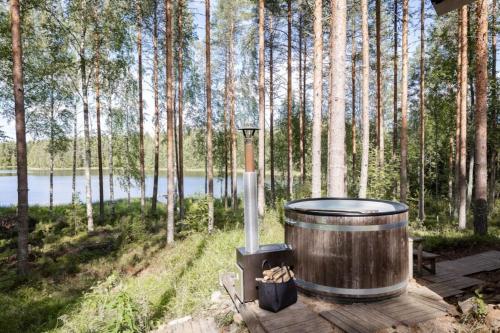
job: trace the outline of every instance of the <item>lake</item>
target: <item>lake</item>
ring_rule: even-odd
[[[28,170],[29,202],[30,205],[49,205],[49,170]],[[0,170],[0,202],[0,206],[9,206],[17,204],[17,179],[16,170]],[[64,204],[71,203],[72,191],[72,174],[71,170],[56,170],[54,173],[54,204]],[[186,197],[205,193],[205,177],[203,173],[187,172],[184,177],[184,191]],[[77,170],[76,185],[76,189],[82,202],[85,202],[85,181],[84,170]],[[166,171],[161,171],[159,176],[158,189],[159,201],[165,202],[165,198],[167,190],[167,182]],[[115,173],[114,180],[114,193],[115,199],[127,198],[127,192],[125,187],[119,184],[125,180],[119,178]],[[92,178],[92,198],[93,202],[98,202],[99,198],[98,175],[97,170],[92,170],[91,174]],[[214,178],[214,197],[221,197],[224,190],[223,178]],[[151,197],[153,188],[153,173],[147,173],[146,178],[146,197]],[[109,179],[107,169],[104,172],[104,196],[105,200],[109,200]],[[136,198],[140,197],[140,188],[136,182],[132,182],[131,197]],[[238,178],[238,192],[243,194],[243,181],[241,175]],[[228,188],[228,193],[231,191],[229,181]]]

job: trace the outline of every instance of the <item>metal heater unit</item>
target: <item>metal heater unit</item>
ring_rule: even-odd
[[[236,262],[237,274],[235,283],[236,295],[241,302],[247,302],[255,300],[258,296],[257,285],[255,279],[262,276],[262,263],[266,259],[272,267],[284,263],[288,265],[293,265],[293,260],[291,248],[285,244],[271,244],[259,246],[258,218],[257,213],[257,176],[255,170],[254,160],[253,137],[258,128],[252,127],[244,127],[239,129],[243,132],[245,143],[245,172],[243,177],[244,181],[244,217],[245,247],[236,248]]]

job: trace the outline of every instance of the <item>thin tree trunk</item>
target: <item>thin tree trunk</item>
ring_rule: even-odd
[[[313,113],[312,136],[312,181],[311,185],[312,189],[312,197],[321,197],[321,143],[322,121],[322,60],[323,54],[322,49],[323,45],[322,38],[322,0],[315,0],[314,17],[314,22],[313,26],[314,30],[314,61],[313,84]]]
[[[367,191],[368,177],[369,140],[369,113],[368,115],[369,101],[369,46],[368,23],[368,7],[367,0],[361,0],[362,24],[362,106],[361,115],[362,137],[362,154],[361,158],[360,181],[359,194],[357,195],[361,198],[366,198]]]
[[[165,10],[166,14],[165,27],[166,34],[165,38],[166,80],[166,94],[167,126],[167,208],[167,243],[174,243],[174,185],[174,155],[173,120],[174,105],[173,102],[173,68],[172,45],[172,0],[165,0]]]
[[[140,200],[141,210],[141,220],[145,221],[145,176],[144,153],[144,125],[143,102],[143,96],[142,85],[143,81],[142,64],[142,0],[136,0],[136,22],[137,36],[138,70],[138,96],[139,118],[139,152],[140,174],[140,186],[141,196]]]
[[[403,0],[403,11],[402,44],[402,73],[401,120],[400,146],[401,151],[400,170],[400,201],[406,203],[407,201],[408,181],[407,177],[408,143],[407,123],[408,95],[408,17],[409,15],[408,0]]]
[[[228,209],[228,164],[231,162],[228,160],[229,156],[229,144],[228,146],[229,141],[227,121],[228,121],[228,110],[229,106],[228,99],[228,50],[226,45],[225,55],[224,72],[224,115],[223,119],[224,135],[224,209]]]
[[[487,102],[488,86],[488,75],[487,71],[488,59],[487,43],[488,43],[488,1],[478,1],[476,9],[476,13],[478,25],[476,32],[476,97],[475,120],[475,170],[474,187],[475,191],[474,196],[474,230],[475,234],[483,235],[487,234],[487,228],[488,208],[487,197],[488,193],[487,188],[487,118],[488,106]]]
[[[208,203],[208,232],[211,233],[214,227],[214,214],[213,191],[213,159],[212,124],[212,112],[211,79],[211,66],[210,23],[210,0],[205,1],[206,22],[205,20],[206,30],[205,46],[206,56],[206,90],[207,112],[207,165],[208,197],[207,195]]]
[[[77,111],[75,107],[74,114],[74,121],[73,136],[73,140],[72,167],[72,199],[73,217],[73,221],[76,232],[76,203],[77,199],[76,186],[76,178],[77,156],[77,141],[78,137],[77,136],[78,132],[77,127]]]
[[[94,82],[95,96],[96,120],[97,126],[97,148],[98,166],[99,188],[99,221],[102,222],[104,218],[104,195],[103,172],[102,147],[101,133],[100,98],[100,44],[99,27],[96,27],[96,31],[94,35],[95,45],[95,78]],[[97,18],[96,20],[96,26],[97,24]]]
[[[229,89],[230,111],[230,121],[231,143],[231,170],[232,208],[235,212],[238,206],[237,189],[237,142],[235,116],[235,99],[234,76],[234,22],[231,20],[229,30]]]
[[[355,20],[356,19],[352,18],[352,24],[351,57],[351,77],[352,95],[351,106],[352,110],[351,123],[351,130],[352,162],[352,178],[354,181],[356,174],[356,166],[357,144],[356,121],[356,56],[357,58],[356,51],[355,26]]]
[[[54,150],[55,150],[54,143],[55,145],[54,138],[54,127],[55,123],[54,110],[54,97],[53,90],[51,90],[50,95],[50,102],[51,106],[50,113],[51,111],[50,118],[50,136],[49,151],[50,159],[49,182],[49,209],[52,213],[53,208],[54,186],[53,178],[54,180],[54,161],[55,157]],[[51,82],[53,85],[53,78],[51,78]]]
[[[330,58],[331,63],[330,66],[331,84],[330,91],[331,108],[330,113],[331,114],[329,126],[332,130],[330,138],[330,155],[329,166],[331,178],[329,182],[328,195],[335,197],[346,197],[345,180],[345,78],[345,63],[346,41],[346,25],[347,7],[346,0],[332,0],[331,7]]]
[[[114,184],[114,179],[113,148],[113,141],[114,137],[113,128],[113,120],[114,122],[113,115],[112,106],[111,91],[108,98],[108,118],[109,136],[108,151],[109,185],[109,204],[111,211],[111,216],[113,219],[115,215]]]
[[[499,98],[498,93],[498,82],[496,69],[497,53],[497,1],[493,0],[492,5],[492,20],[491,29],[492,33],[491,50],[492,56],[491,79],[494,81],[491,87],[492,101],[492,110],[491,117],[492,133],[497,133],[497,111]],[[496,197],[496,176],[498,165],[498,149],[496,144],[491,145],[490,161],[489,163],[490,171],[488,189],[488,198],[489,210],[493,209]]]
[[[182,24],[184,0],[179,0],[178,5],[179,8],[178,13],[178,30],[179,38],[178,65],[178,137],[178,180],[177,178],[179,194],[179,215],[180,219],[183,219],[185,214],[184,201],[184,175],[183,152],[183,77],[183,31]]]
[[[305,153],[304,148],[303,136],[305,123],[304,115],[305,115],[304,111],[303,96],[302,92],[305,88],[302,83],[303,79],[302,60],[303,38],[303,14],[304,13],[300,12],[299,21],[299,58],[299,95],[299,145],[300,159],[299,163],[300,175],[300,181],[303,185],[305,180],[304,178],[305,164],[303,157]]]
[[[275,179],[275,159],[274,155],[275,151],[274,142],[274,73],[273,75],[274,56],[273,52],[274,48],[274,32],[273,17],[274,16],[270,15],[269,24],[269,87],[269,101],[270,123],[270,166],[271,196],[272,206],[275,207],[276,196]]]
[[[125,179],[126,177],[127,199],[127,204],[130,209],[131,199],[131,161],[128,157],[126,160],[127,168],[126,174]],[[125,114],[126,120],[126,127],[125,144],[126,156],[130,156],[130,148],[129,135],[130,131],[129,114],[129,110],[126,110],[126,116]]]
[[[454,142],[452,137],[450,135],[449,144],[449,152],[448,167],[449,171],[448,176],[448,190],[449,212],[449,216],[452,217],[453,215],[453,190],[454,192],[453,183],[453,177],[454,157],[453,159],[454,153]]]
[[[88,96],[88,91],[86,69],[86,61],[84,53],[84,43],[86,30],[84,29],[81,36],[82,43],[80,47],[80,61],[81,83],[83,102],[84,127],[85,147],[85,167],[86,189],[86,202],[87,224],[88,233],[94,231],[92,197],[91,180],[90,170],[91,168],[91,155],[90,138],[89,119]]]
[[[383,140],[383,125],[382,94],[382,83],[381,48],[381,0],[376,0],[376,108],[377,110],[376,115],[376,120],[377,130],[376,128],[377,156],[378,165],[381,169],[384,164],[384,154],[383,147],[384,145]]]
[[[474,165],[474,160],[475,160],[474,156],[474,152],[473,150],[469,159],[468,174],[467,187],[467,191],[466,210],[469,210],[471,205],[472,198],[473,192],[473,185]]]
[[[468,9],[466,5],[460,9],[462,32],[460,43],[461,43],[461,62],[460,85],[460,96],[461,100],[460,105],[460,150],[459,173],[459,229],[466,229],[466,185],[467,138],[466,140],[467,132],[467,83],[468,61],[468,51],[467,26],[468,18],[467,13]]]
[[[455,147],[454,173],[455,177],[454,188],[456,194],[454,202],[454,217],[458,220],[459,203],[460,199],[459,188],[459,180],[460,158],[460,150],[461,110],[461,87],[460,89],[461,81],[461,74],[462,58],[461,54],[462,44],[461,42],[462,38],[462,31],[461,16],[459,13],[458,22],[458,35],[457,76],[457,81],[456,104],[456,110]]]
[[[265,195],[264,191],[265,177],[265,57],[264,53],[265,49],[264,29],[265,23],[264,0],[259,0],[259,81],[258,85],[259,99],[259,119],[258,148],[258,214],[261,219],[264,217],[265,207]]]
[[[421,23],[420,46],[420,88],[419,92],[420,106],[420,115],[419,138],[419,203],[418,217],[421,224],[425,219],[425,185],[424,181],[425,169],[425,101],[424,97],[425,81],[425,59],[424,61],[425,53],[425,1],[421,0],[420,23]]]
[[[303,124],[302,129],[300,135],[303,148],[304,152],[301,156],[302,162],[304,166],[302,177],[302,182],[305,183],[307,177],[306,158],[307,151],[306,144],[306,128],[307,120],[306,105],[307,107],[306,100],[306,93],[307,71],[307,36],[304,36],[304,45],[303,68],[303,72],[302,95],[303,93],[302,101],[303,105],[302,110],[303,116],[302,114]]]
[[[160,118],[159,105],[158,82],[159,69],[158,68],[158,28],[157,7],[158,5],[157,0],[154,1],[153,18],[153,82],[154,104],[154,129],[155,133],[154,154],[154,168],[153,189],[151,210],[154,215],[156,213],[158,196],[158,188],[159,166],[160,131]]]
[[[293,188],[293,162],[292,139],[292,71],[292,17],[291,0],[288,0],[287,12],[288,16],[287,22],[288,24],[287,43],[287,148],[288,155],[287,172],[287,194],[288,198],[292,198]]]
[[[28,271],[28,236],[29,232],[28,227],[28,185],[27,160],[24,96],[23,81],[23,62],[21,28],[20,7],[19,0],[11,0],[11,20],[12,48],[13,66],[12,64],[15,111],[16,137],[17,183],[18,194],[17,217],[18,244],[17,259],[17,267],[19,275],[27,275]]]
[[[394,42],[393,67],[393,134],[392,151],[393,159],[395,158],[397,153],[398,131],[398,97],[397,99],[398,91],[398,22],[398,0],[394,0],[394,20],[393,24]]]

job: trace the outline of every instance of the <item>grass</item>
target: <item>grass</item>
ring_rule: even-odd
[[[13,236],[0,238],[0,332],[144,332],[167,320],[190,314],[203,313],[210,305],[210,294],[219,289],[218,282],[219,274],[233,269],[235,254],[234,248],[243,244],[242,211],[234,213],[224,211],[220,202],[216,202],[217,231],[210,235],[200,229],[199,225],[206,225],[201,216],[206,208],[204,198],[187,199],[187,216],[174,245],[167,245],[163,211],[157,216],[148,216],[147,223],[143,224],[138,218],[141,209],[135,200],[129,208],[123,200],[116,205],[116,217],[99,225],[93,234],[86,233],[81,222],[75,229],[68,206],[57,206],[52,214],[44,207],[31,207],[30,213],[35,225],[30,235],[32,268],[29,277],[20,280],[15,273],[15,240]],[[277,213],[270,211],[261,227],[263,242],[283,242],[283,226],[278,222]],[[0,217],[7,221],[14,213],[13,208],[0,209]]]
[[[0,332],[145,332],[168,320],[188,315],[202,315],[211,308],[210,295],[218,289],[219,273],[234,270],[235,247],[243,245],[242,210],[234,212],[224,210],[220,201],[216,201],[216,231],[209,235],[205,232],[207,204],[203,197],[186,199],[186,216],[182,223],[177,224],[177,238],[174,245],[166,245],[165,212],[162,205],[157,215],[149,215],[145,224],[140,221],[140,207],[138,201],[133,201],[129,207],[124,200],[117,203],[115,216],[100,223],[92,234],[86,233],[84,221],[85,213],[84,207],[78,207],[74,221],[71,206],[56,206],[52,213],[45,207],[30,207],[31,225],[31,274],[22,280],[15,275],[15,255],[16,251],[15,232],[9,228],[0,229],[0,326]],[[425,250],[436,251],[500,247],[499,223],[490,223],[490,234],[485,237],[474,236],[471,230],[460,231],[450,222],[436,222],[430,219],[423,227],[412,222],[411,234],[423,236]],[[283,242],[282,209],[268,210],[261,226],[261,243]],[[0,228],[14,218],[15,208],[0,208]]]

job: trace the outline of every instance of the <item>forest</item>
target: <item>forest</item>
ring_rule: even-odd
[[[4,188],[0,201],[0,332],[145,332],[161,328],[170,321],[183,316],[214,317],[219,327],[237,327],[229,300],[217,294],[219,274],[234,268],[234,248],[243,245],[244,211],[244,139],[239,129],[248,125],[259,129],[254,139],[257,180],[257,207],[261,239],[270,243],[283,243],[286,203],[293,199],[328,197],[401,201],[409,207],[409,234],[423,238],[424,249],[450,259],[486,251],[500,251],[499,134],[498,0],[476,0],[444,15],[437,15],[432,0],[231,0],[11,0],[0,3],[0,185]],[[485,319],[479,316],[464,323],[470,329]]]

